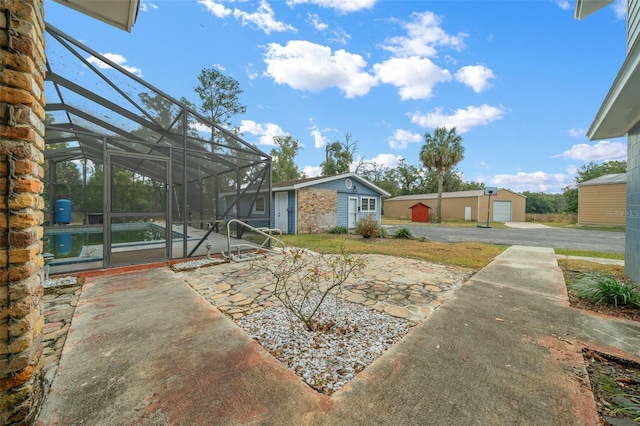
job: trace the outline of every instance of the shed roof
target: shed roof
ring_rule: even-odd
[[[419,206],[428,207],[426,208],[431,209],[433,208],[421,202],[417,202],[419,203],[414,204],[408,208],[412,209]]]
[[[484,196],[484,189],[480,189],[478,190],[461,191],[451,192],[442,192],[442,199],[453,198],[475,198],[479,197]],[[415,194],[398,196],[390,198],[385,201],[407,201],[414,200],[437,199],[438,195],[437,193],[431,193],[429,194]],[[500,188],[499,191],[507,191],[526,199],[526,196],[507,189]]]
[[[279,182],[272,182],[272,188],[274,192],[298,189],[315,185],[321,183],[330,182],[336,180],[350,178],[348,179],[353,179],[371,188],[385,197],[391,196],[388,192],[377,186],[366,179],[354,173],[343,173],[345,174],[340,174],[328,176],[320,176],[300,179],[296,180]]]
[[[605,175],[583,182],[578,185],[580,186],[598,185],[617,184],[626,184],[627,180],[626,173],[620,173],[618,174],[611,174]]]

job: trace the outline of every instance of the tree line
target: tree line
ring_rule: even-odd
[[[436,221],[440,219],[442,193],[482,189],[485,183],[465,180],[456,166],[464,157],[463,138],[452,128],[441,127],[426,133],[416,164],[411,164],[404,158],[393,168],[371,162],[357,155],[359,142],[349,133],[345,133],[344,140],[337,140],[325,145],[325,156],[320,165],[322,177],[351,172],[357,173],[393,196],[427,193],[438,193]],[[215,69],[203,69],[197,77],[198,83],[194,90],[201,102],[197,105],[184,98],[180,101],[188,106],[199,111],[213,122],[238,134],[240,129],[230,127],[233,116],[246,113],[246,106],[240,102],[240,96],[243,92],[236,80]],[[578,202],[577,184],[606,174],[626,172],[626,161],[609,161],[601,164],[590,162],[579,169],[572,185],[565,188],[561,194],[526,191],[526,213],[552,213],[577,212]],[[62,195],[77,199],[83,197],[87,209],[99,209],[102,201],[96,192],[101,188],[102,171],[100,165],[94,165],[87,185],[91,189],[82,196],[76,193],[82,181],[77,163],[67,162],[58,166],[57,177],[58,198]],[[294,162],[302,147],[299,141],[289,134],[273,137],[274,148],[270,152],[272,159],[272,182],[280,182],[297,180],[306,177]],[[171,120],[174,115],[166,100],[141,92],[140,97],[144,105],[156,114],[156,120],[162,124]],[[137,194],[155,191],[151,184],[138,177],[121,172],[117,177],[123,187],[135,187],[138,180]],[[137,135],[144,137],[144,129],[140,129]],[[212,128],[211,142],[214,142],[214,132]]]

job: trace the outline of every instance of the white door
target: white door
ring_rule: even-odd
[[[466,221],[470,221],[471,219],[471,208],[470,206],[466,206],[465,208],[464,215],[464,220]]]
[[[357,219],[358,201],[357,197],[349,197],[348,202],[348,228],[355,228],[356,226]]]
[[[507,222],[511,221],[511,215],[512,211],[511,209],[512,205],[511,201],[493,201],[493,222]]]
[[[279,229],[284,233],[288,233],[288,213],[287,209],[288,205],[288,194],[285,192],[277,192],[275,195],[275,228]]]

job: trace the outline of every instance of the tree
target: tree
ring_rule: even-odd
[[[444,174],[442,190],[444,192],[454,192],[461,191],[463,183],[459,173],[457,169],[453,169],[448,171]],[[433,171],[427,173],[424,184],[423,193],[434,193],[438,192],[439,185],[439,181],[437,173]]]
[[[420,152],[420,158],[423,164],[428,170],[436,173],[438,184],[438,196],[435,222],[440,223],[442,218],[441,213],[442,195],[445,175],[457,164],[464,158],[464,148],[462,145],[462,137],[457,135],[455,126],[449,130],[445,127],[440,127],[435,129],[432,136],[429,132],[425,133],[425,143]]]
[[[272,157],[272,182],[280,182],[294,180],[304,177],[304,173],[300,172],[294,161],[295,158],[301,148],[298,140],[293,138],[289,135],[277,136],[273,138],[274,142],[277,147],[272,149],[270,153]]]
[[[559,213],[563,211],[565,206],[565,203],[563,194],[549,194],[541,192],[536,192],[524,191],[522,194],[527,197],[526,202],[526,213],[537,213],[542,214],[555,213]]]
[[[581,166],[577,173],[577,175],[574,179],[575,184],[563,188],[563,192],[566,203],[566,212],[571,212],[576,213],[578,210],[578,192],[577,185],[583,182],[594,179],[598,177],[610,174],[626,173],[626,161],[607,161],[601,164],[598,164],[594,162],[590,162]]]
[[[230,119],[234,116],[246,113],[246,106],[241,104],[239,97],[243,92],[239,85],[238,81],[232,77],[223,75],[221,72],[215,69],[203,69],[197,77],[199,84],[194,88],[195,92],[199,95],[201,102],[200,110],[210,121],[223,127],[231,127]]]
[[[345,142],[336,141],[326,146],[326,156],[325,161],[320,164],[322,170],[321,172],[323,176],[327,176],[344,173],[348,173],[353,162],[358,143],[357,141],[351,142],[351,133],[345,133]]]

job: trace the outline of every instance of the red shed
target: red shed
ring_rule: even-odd
[[[412,222],[429,222],[429,210],[432,208],[421,202],[419,202],[409,207],[411,210],[411,216]]]

